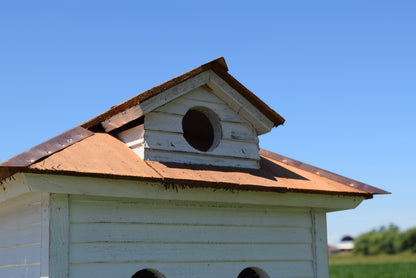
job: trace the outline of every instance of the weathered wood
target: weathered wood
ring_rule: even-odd
[[[37,244],[27,245],[22,245],[17,247],[4,249],[0,249],[0,254],[2,254],[1,259],[2,259],[1,263],[3,266],[8,265],[16,265],[14,266],[29,264],[35,264],[39,263],[40,244],[38,242]]]
[[[49,277],[49,250],[50,246],[49,245],[50,221],[50,193],[41,193],[41,234],[40,257],[40,271],[41,277]]]
[[[156,150],[169,151],[175,151],[207,155],[213,155],[227,157],[233,157],[254,159],[259,161],[259,155],[258,153],[259,149],[257,143],[251,142],[246,142],[242,143],[231,140],[222,139],[217,147],[213,151],[204,152],[194,149],[186,140],[182,134],[169,132],[170,133],[150,130],[146,130],[144,138],[145,142],[145,148]]]
[[[270,131],[274,124],[268,118],[246,99],[226,82],[213,72],[211,71],[210,80],[207,84],[213,89],[213,93],[223,100],[231,107],[240,113],[240,112],[244,112],[240,115],[244,117],[249,121],[255,126],[259,135],[266,133]]]
[[[0,233],[3,231],[20,229],[23,227],[28,226],[39,225],[40,221],[40,214],[41,208],[39,203],[40,199],[40,193],[29,193],[16,198],[11,199],[5,202],[0,203]]]
[[[166,262],[173,262],[180,261],[190,263],[210,261],[214,262],[219,261],[266,261],[270,260],[277,261],[305,261],[312,260],[312,251],[310,245],[299,245],[245,244],[175,244],[147,244],[145,243],[137,244],[130,242],[129,244],[117,243],[93,243],[71,244],[70,255],[70,263],[108,263],[137,261],[144,262],[151,262],[155,261]]]
[[[182,133],[182,115],[156,112],[151,112],[146,115],[146,126],[148,130],[161,131],[177,133]],[[220,123],[222,127],[222,138],[232,140],[252,142],[258,142],[258,138],[256,133],[254,129],[251,125],[247,123],[243,123],[229,122],[222,121]],[[133,137],[132,139],[129,143],[133,141]],[[134,137],[137,138],[138,134]]]
[[[208,91],[207,87],[202,86],[198,88],[197,88],[190,92],[182,96],[183,99],[187,99],[212,103],[225,104],[225,102],[212,93],[212,89]]]
[[[36,278],[40,277],[40,268],[39,263],[35,263],[33,264],[27,264],[21,265],[17,267],[13,265],[8,267],[0,267],[0,277],[27,278]]]
[[[106,120],[101,123],[103,127],[106,132],[109,132],[122,126],[134,120],[139,118],[144,115],[143,111],[140,105],[136,105],[122,112],[111,117],[111,118]]]
[[[128,147],[132,148],[136,147],[144,142],[144,124],[132,128],[124,131],[117,134],[117,137],[127,145]]]
[[[107,133],[129,122],[134,120],[151,111],[181,96],[201,86],[207,82],[209,78],[209,72],[203,72],[199,74],[160,93],[148,99],[137,105],[127,109],[123,112],[117,114],[103,121],[102,124]]]
[[[313,238],[313,244],[314,262],[315,278],[329,278],[328,261],[328,255],[327,232],[326,213],[324,210],[320,210],[312,209],[311,214],[313,226],[312,232]]]
[[[160,224],[197,225],[242,226],[251,226],[285,228],[297,227],[309,230],[312,226],[308,208],[267,207],[262,205],[234,205],[230,203],[215,203],[180,201],[151,200],[139,199],[111,198],[95,198],[88,196],[81,196],[71,195],[71,208],[70,219],[71,223],[127,223]],[[246,217],[249,213],[251,217]]]
[[[242,123],[222,122],[222,124],[221,122],[223,134],[223,138],[227,139],[243,141],[259,143],[258,137],[254,128],[250,125]]]
[[[51,194],[50,199],[50,224],[49,245],[50,243],[49,252],[49,277],[64,278],[69,277],[69,220],[68,195],[64,194]]]
[[[141,105],[145,114],[156,109],[161,106],[173,101],[179,97],[184,95],[189,92],[207,83],[210,75],[208,71],[200,74],[188,80],[168,89],[165,91],[143,102]]]
[[[220,120],[221,121],[235,122],[242,123],[247,123],[247,120],[246,120],[240,116],[226,104],[212,103],[199,101],[197,100],[180,98],[169,103],[156,109],[155,112],[161,112],[180,115],[185,115],[188,110],[195,107],[200,107],[200,106],[208,108],[216,113]]]
[[[12,247],[15,246],[26,245],[34,243],[40,243],[40,238],[41,232],[40,223],[32,224],[14,229],[4,230],[0,232],[0,248]]]
[[[146,160],[168,162],[188,163],[197,164],[205,164],[209,165],[233,167],[248,168],[259,169],[259,161],[255,159],[245,158],[219,156],[208,153],[201,155],[197,153],[174,151],[157,150],[146,148],[144,155],[144,159]]]
[[[277,243],[308,244],[312,243],[310,229],[302,228],[286,228],[264,227],[247,227],[235,226],[231,227],[223,226],[209,226],[203,225],[197,226],[189,225],[185,226],[181,225],[150,224],[118,223],[108,223],[76,224],[71,224],[71,233],[70,241],[75,242],[135,242],[166,243],[211,243],[215,244],[224,243],[243,244],[248,243],[277,244]]]
[[[0,203],[4,202],[5,201],[19,196],[30,192],[31,190],[28,185],[25,179],[25,175],[21,173],[17,173],[13,175],[13,176],[2,181],[2,184],[0,188]]]
[[[39,272],[40,253],[41,229],[40,225],[41,219],[40,199],[41,193],[27,193],[0,203],[0,277],[20,277],[31,278],[40,277]]]
[[[155,269],[168,278],[176,278],[191,277],[196,278],[219,277],[237,277],[242,270],[248,267],[258,267],[264,270],[270,277],[277,278],[313,278],[312,263],[308,261],[282,262],[270,261],[266,262],[252,261],[248,261],[242,262],[238,261],[220,262],[206,261],[208,262],[186,264],[186,262],[179,262],[167,264],[162,262],[133,262],[118,264],[75,264],[71,265],[71,277],[82,278],[130,277],[138,270],[146,268]]]
[[[364,200],[364,197],[354,196],[336,196],[320,194],[292,193],[289,192],[284,194],[278,193],[247,191],[232,191],[219,189],[205,188],[188,188],[184,189],[178,188],[166,189],[164,185],[159,183],[142,182],[123,180],[98,178],[63,176],[27,173],[25,175],[29,184],[33,191],[39,191],[56,193],[79,194],[100,196],[137,198],[148,199],[200,201],[206,202],[244,204],[251,204],[296,207],[303,208],[307,207],[324,208],[328,211],[333,211],[349,209],[355,207]],[[58,184],[64,184],[67,186],[55,186]]]
[[[107,277],[114,275],[130,275],[143,268],[157,269],[167,277],[182,277],[190,275],[203,278],[209,277],[218,270],[207,271],[206,266],[213,265],[221,270],[219,276],[236,277],[244,268],[253,266],[261,268],[272,277],[313,277],[312,258],[312,242],[310,209],[260,206],[186,201],[103,198],[74,195],[70,197],[71,244],[70,249],[70,273],[76,277],[92,266],[99,267],[98,274]],[[108,271],[101,272],[102,267]]]

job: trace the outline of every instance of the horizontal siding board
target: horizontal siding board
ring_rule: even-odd
[[[184,163],[200,164],[232,167],[251,168],[259,169],[259,160],[255,159],[233,157],[229,157],[217,155],[213,155],[209,153],[200,154],[198,153],[191,153],[176,151],[167,151],[161,150],[145,149],[144,159],[147,160],[156,161],[160,161]],[[139,155],[144,152],[142,148],[132,149]]]
[[[41,230],[41,193],[29,193],[6,201],[0,204],[0,277],[14,277],[31,278],[40,277],[40,252]]]
[[[90,199],[85,197],[72,195],[70,200],[71,204],[70,221],[76,223],[97,223],[104,222],[125,223],[180,224],[211,225],[229,225],[285,227],[303,227],[308,228],[312,227],[311,219],[308,210],[304,209],[268,208],[262,206],[248,207],[244,206],[238,207],[231,207],[221,204],[210,204],[191,202],[127,199],[109,198],[104,200]]]
[[[4,268],[0,267],[0,277],[9,278],[35,278],[40,277],[40,266],[38,265],[22,265],[18,266],[6,267]]]
[[[141,107],[144,114],[154,110],[164,104],[173,102],[185,94],[191,91],[200,87],[208,82],[210,76],[210,72],[203,72],[187,80],[167,89],[160,93],[155,95],[152,97],[140,103],[140,107]]]
[[[140,125],[135,127],[121,132],[117,134],[117,138],[118,138],[125,143],[129,147],[133,147],[138,145],[142,143],[144,139],[144,125]]]
[[[200,87],[182,96],[184,98],[198,101],[209,102],[214,103],[225,104],[225,102],[219,98],[214,94],[203,87]]]
[[[212,155],[243,158],[259,159],[259,148],[256,142],[240,142],[222,139],[219,144],[214,150],[207,152],[202,152],[191,147],[182,134],[178,133],[163,132],[159,131],[146,130],[144,137],[145,143],[145,148],[156,149],[154,150],[173,151],[187,152],[208,155]]]
[[[181,115],[156,112],[152,112],[147,114],[146,113],[145,122],[146,132],[153,130],[156,131],[161,131],[177,133],[182,133],[182,120],[183,116]],[[222,130],[222,135],[224,139],[245,141],[250,142],[258,142],[257,134],[254,129],[250,124],[246,123],[225,122],[221,122]]]
[[[41,227],[39,223],[32,226],[28,226],[20,228],[21,229],[16,229],[0,232],[0,248],[11,247],[36,243],[40,243],[41,231]]]
[[[303,262],[264,262],[252,261],[240,262],[217,262],[195,263],[144,263],[106,264],[72,264],[70,267],[70,277],[75,278],[102,278],[125,277],[130,277],[136,272],[142,269],[148,268],[157,270],[168,278],[179,278],[190,277],[195,278],[224,277],[237,278],[239,273],[245,268],[254,266],[262,269],[268,274],[270,278],[313,278],[313,272],[312,263],[307,261]]]
[[[244,268],[254,266],[265,270],[271,277],[298,278],[313,277],[313,257],[311,227],[311,218],[308,209],[296,209],[250,205],[241,205],[217,203],[110,198],[101,199],[97,197],[78,196],[72,195],[69,202],[70,206],[70,277],[91,277],[130,277],[140,269],[149,268],[156,269],[169,278],[180,277],[237,277]]]
[[[40,195],[38,194],[30,193],[14,199],[5,202],[0,205],[0,232],[5,230],[16,229],[20,227],[29,225],[40,222],[41,209],[40,200]]]
[[[251,125],[242,123],[222,122],[221,121],[223,136],[223,138],[234,140],[238,140],[252,142],[258,142],[258,138],[255,129]]]
[[[93,242],[97,241],[108,242],[138,242],[195,243],[244,243],[248,242],[253,243],[312,243],[310,229],[300,228],[251,227],[205,226],[158,225],[152,224],[124,224],[120,223],[114,224],[95,223],[97,224],[72,224],[70,233],[72,242]]]
[[[311,260],[312,256],[312,250],[311,245],[282,245],[260,244],[161,244],[146,244],[92,243],[86,244],[71,244],[70,255],[70,263],[77,263],[116,262],[133,262],[140,261],[144,262],[163,261],[167,262],[172,261],[198,262],[203,261],[248,261],[252,260],[295,261]]]
[[[7,201],[3,202],[0,203],[0,217],[6,216],[17,211],[21,211],[27,208],[32,208],[35,206],[39,205],[41,200],[41,193],[36,192],[36,193],[32,192],[31,193],[27,193],[15,198],[9,199]]]
[[[0,232],[17,229],[21,229],[21,227],[30,226],[32,226],[40,223],[40,206],[38,210],[36,207],[35,211],[30,211],[26,210],[21,212],[21,213],[18,212],[11,214],[7,217],[0,217]]]
[[[13,248],[8,248],[0,249],[0,256],[1,260],[0,265],[21,265],[28,264],[39,263],[40,249],[40,244],[36,244],[38,245],[24,246]]]
[[[40,222],[40,206],[35,206],[37,207],[29,208],[25,208],[21,211],[15,212],[8,215],[0,215],[0,233],[5,230],[18,229],[23,226],[32,225]]]
[[[208,108],[216,113],[220,120],[223,121],[235,122],[244,123],[248,123],[245,119],[239,115],[226,104],[213,103],[194,100],[182,98],[180,98],[158,108],[154,111],[161,112],[180,115],[185,115],[188,110],[194,107],[202,106]]]

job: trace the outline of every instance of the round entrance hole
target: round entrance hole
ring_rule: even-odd
[[[242,271],[240,273],[238,276],[238,278],[269,278],[269,277],[262,269],[255,267],[248,267],[250,268],[246,268]]]
[[[134,274],[131,278],[165,278],[165,276],[157,271],[156,270],[148,269],[142,269]]]
[[[182,119],[182,123],[183,135],[187,142],[194,148],[200,151],[205,152],[213,150],[219,144],[221,136],[221,128],[220,123],[218,117],[215,113],[208,109],[203,107],[197,107],[189,110]]]

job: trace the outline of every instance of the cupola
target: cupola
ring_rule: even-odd
[[[258,135],[269,132],[272,127],[283,123],[284,119],[258,98],[228,73],[228,68],[223,58],[218,58],[191,71],[149,90],[130,100],[112,109],[113,113],[100,122],[106,132],[110,132],[130,147],[138,155],[144,160],[248,168],[259,168],[259,154]]]

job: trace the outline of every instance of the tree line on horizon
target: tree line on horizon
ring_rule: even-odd
[[[378,229],[374,229],[357,237],[354,241],[354,248],[353,250],[354,254],[370,255],[389,254],[395,254],[404,252],[409,251],[416,253],[416,227],[407,230],[402,232],[399,229],[399,227],[391,223],[388,227],[384,226]]]

